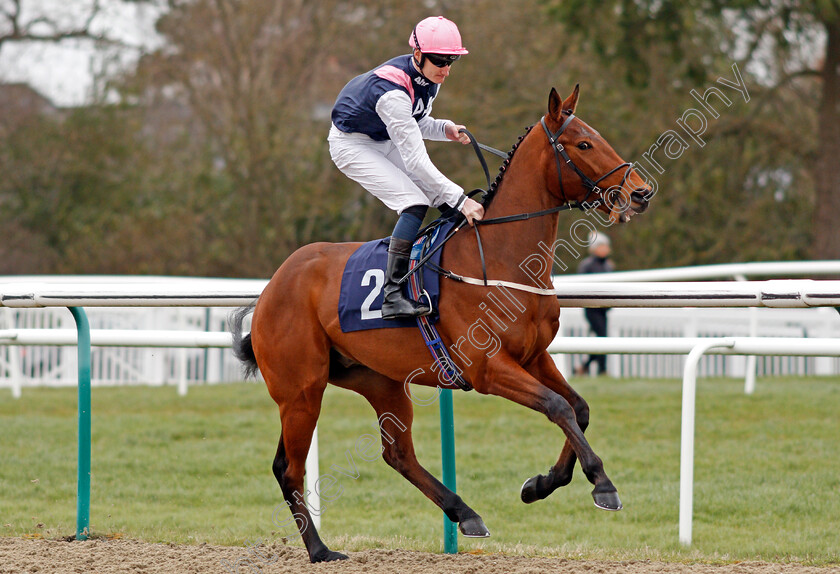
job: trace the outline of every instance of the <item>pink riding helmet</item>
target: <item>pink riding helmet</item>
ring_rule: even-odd
[[[419,48],[423,53],[457,55],[469,54],[463,46],[459,31],[455,23],[441,16],[425,18],[416,25],[409,39],[409,45],[413,48]]]

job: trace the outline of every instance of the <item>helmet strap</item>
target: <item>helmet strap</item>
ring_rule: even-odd
[[[413,35],[415,47],[416,50],[420,50],[421,56],[419,63],[416,59],[412,53],[413,59],[419,70],[421,75],[425,78],[425,75],[423,75],[422,70],[426,60],[425,54],[424,54],[420,45],[419,40],[416,33],[416,26],[415,26],[412,33]]]
[[[414,40],[415,48],[421,50],[421,54],[422,53],[422,49],[420,45],[419,40],[416,33],[416,26],[415,26],[412,33],[413,35]]]
[[[423,73],[423,67],[426,61],[426,56],[421,50],[421,56],[419,62],[416,58],[412,53],[412,59],[414,63],[417,67],[420,74],[424,79],[431,81]]]

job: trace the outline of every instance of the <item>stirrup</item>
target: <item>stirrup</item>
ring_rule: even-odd
[[[432,310],[430,306],[428,307],[428,311],[422,312],[422,307],[423,305],[411,300],[403,297],[403,301],[409,305],[404,305],[402,310],[396,310],[392,313],[386,313],[385,307],[383,304],[382,313],[382,319],[386,320],[403,319],[412,319],[427,316],[431,314]]]
[[[427,290],[424,287],[422,291],[419,295],[416,302],[419,304],[423,304],[420,299],[425,296],[430,312],[427,314],[421,316],[431,315],[434,311],[434,307],[433,307],[431,298]]]

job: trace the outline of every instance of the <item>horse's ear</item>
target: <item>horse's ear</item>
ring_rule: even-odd
[[[554,87],[552,87],[549,97],[549,103],[548,108],[549,116],[557,118],[561,115],[563,103],[558,93]]]
[[[563,102],[562,107],[563,110],[568,110],[574,114],[578,100],[579,94],[579,84],[576,84],[573,93]]]

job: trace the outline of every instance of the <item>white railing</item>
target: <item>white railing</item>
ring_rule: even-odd
[[[726,279],[745,280],[751,277],[775,277],[788,278],[799,277],[836,276],[840,275],[840,261],[829,260],[823,261],[775,262],[757,262],[669,268],[635,271],[619,271],[610,273],[577,275],[573,274],[554,276],[555,287],[570,282],[585,282],[676,281],[692,281],[718,279]]]
[[[840,337],[840,316],[831,308],[805,309],[700,309],[694,308],[664,309],[614,308],[609,315],[609,338],[666,337]],[[226,350],[219,348],[190,348],[114,347],[94,346],[92,376],[94,385],[162,385],[207,384],[241,381],[241,364]],[[26,347],[4,344],[8,333],[15,330],[52,329],[74,331],[71,314],[64,308],[14,309],[0,307],[0,388],[76,385],[74,348],[28,343]],[[197,333],[226,333],[226,320],[231,308],[87,308],[88,316],[93,330],[171,331],[190,336]],[[681,378],[684,357],[666,354],[608,355],[608,373],[615,378]],[[840,375],[840,359],[820,357],[792,357],[758,357],[754,371],[759,375]],[[704,376],[744,377],[747,370],[747,358],[740,356],[710,356],[703,358],[700,367]],[[562,309],[559,337],[588,338],[588,327],[581,308]],[[557,357],[565,374],[583,360],[582,354],[570,351]]]
[[[93,385],[168,385],[201,384],[239,381],[242,377],[241,364],[225,349],[211,346],[162,344],[143,346],[94,346],[92,360]],[[75,323],[69,311],[63,308],[19,309],[0,307],[0,387],[23,387],[76,385],[75,350],[68,346],[38,345],[34,340],[24,344],[9,339],[12,333],[23,331],[50,330],[67,333],[65,337],[75,337]],[[86,309],[93,331],[130,331],[134,333],[169,332],[170,336],[189,337],[225,335],[227,330],[227,317],[232,307],[208,308],[91,308]]]
[[[186,395],[190,378],[188,349],[211,350],[218,351],[232,346],[232,336],[226,332],[104,329],[90,331],[91,347],[121,347],[124,355],[136,355],[137,348],[154,349],[178,349],[180,369],[178,376],[178,394],[182,396]],[[0,345],[27,347],[37,346],[47,349],[53,349],[59,347],[76,347],[78,338],[78,331],[69,329],[8,329],[0,331]],[[22,376],[10,376],[13,398],[21,397]],[[101,374],[112,364],[102,361],[102,356],[92,352],[92,365],[96,365]],[[21,369],[13,352],[9,370],[13,373],[19,373]],[[66,384],[75,385],[77,378],[77,372],[65,377]],[[130,365],[127,361],[114,368],[117,372],[130,370]],[[66,361],[61,367],[75,366],[75,361]],[[167,363],[166,358],[158,351],[158,360]],[[131,369],[132,376],[143,376],[138,370]],[[146,384],[155,379],[146,378]],[[209,363],[205,355],[204,365]],[[202,355],[196,355],[195,359],[200,359]],[[206,371],[203,378],[207,379]]]
[[[831,337],[839,334],[837,316],[831,309],[809,309],[793,310],[686,308],[657,309],[617,308],[610,313],[610,337],[775,336]],[[94,352],[92,371],[94,385],[167,384],[194,384],[239,381],[242,368],[229,352],[219,349],[169,349],[97,347]],[[591,275],[567,275],[554,278],[557,288],[582,281],[602,283],[627,280],[640,281],[728,277],[840,274],[839,261],[752,263]],[[23,296],[22,290],[73,284],[85,289],[93,285],[116,285],[124,292],[163,287],[210,294],[221,288],[228,297],[234,289],[257,295],[267,281],[190,278],[99,276],[24,276],[0,278],[4,291]],[[224,332],[230,308],[165,307],[153,308],[87,307],[92,328]],[[48,346],[3,346],[0,340],[0,387],[75,385],[72,349]],[[702,373],[712,376],[745,376],[772,374],[840,374],[840,360],[832,358],[782,357],[756,358],[705,356],[700,366]],[[617,377],[681,377],[683,357],[663,355],[622,355],[609,357],[609,373]],[[8,308],[0,305],[0,329],[73,328],[70,312],[61,308]],[[582,310],[573,307],[562,310],[560,336],[587,336]],[[578,364],[580,356],[562,357],[565,365]],[[64,302],[82,304],[77,298]],[[173,305],[173,298],[161,304]]]
[[[629,309],[618,309],[611,314],[608,336],[613,337],[698,336],[772,336],[835,337],[838,329],[837,315],[829,309],[820,309],[816,312],[792,311],[784,315],[777,311],[762,314],[762,310],[754,307],[747,309],[730,308],[723,311],[684,309],[676,314],[665,309],[647,309],[639,313]],[[613,283],[618,282],[692,281],[728,278],[744,282],[752,277],[840,276],[840,260],[818,261],[733,263],[729,264],[670,268],[638,271],[622,271],[610,273],[556,276],[553,281],[555,287],[577,282]],[[754,386],[756,375],[803,375],[816,374],[835,375],[840,373],[840,359],[829,357],[759,357],[751,355],[746,357],[704,357],[700,367],[710,376],[746,376],[746,386]],[[681,371],[683,358],[663,355],[610,356],[608,372],[617,377],[677,377]],[[588,330],[580,309],[566,309],[561,320],[561,331],[558,336],[587,336]],[[582,357],[562,355],[558,362],[564,369],[581,361]]]
[[[730,308],[724,309],[703,308],[662,309],[614,308],[608,314],[608,340],[624,339],[631,341],[642,338],[747,337],[831,338],[840,336],[840,316],[833,308],[795,309]],[[840,359],[831,357],[771,356],[753,358],[735,355],[703,356],[700,366],[702,376],[734,377],[743,378],[751,371],[759,376],[814,375],[840,375]],[[681,378],[685,356],[650,352],[642,354],[607,354],[608,375],[617,378]],[[555,344],[562,340],[578,339],[579,343],[589,348],[601,344],[591,337],[583,309],[567,307],[561,311],[560,328]],[[569,346],[562,348],[552,346],[560,353],[556,358],[563,373],[572,373],[574,366],[583,362],[588,351],[580,352]]]
[[[0,331],[22,329],[74,329],[75,325],[71,314],[53,299],[37,304],[27,297],[34,292],[47,294],[56,289],[83,294],[104,285],[111,286],[112,295],[125,294],[122,308],[118,299],[80,301],[71,292],[64,302],[68,306],[86,306],[89,320],[94,330],[165,330],[188,333],[222,333],[227,331],[227,317],[233,307],[249,303],[259,295],[268,281],[144,276],[15,276],[0,278],[0,295],[7,300],[0,304]],[[177,384],[181,391],[186,384],[211,383],[241,380],[241,365],[230,352],[219,348],[187,348],[156,350],[155,348],[95,347],[92,358],[93,385]],[[0,338],[0,387],[60,386],[76,384],[75,353],[72,348],[49,346],[4,346]],[[134,297],[144,296],[157,305],[143,308]],[[167,293],[165,300],[155,298]]]

